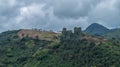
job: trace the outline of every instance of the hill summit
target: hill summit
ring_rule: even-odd
[[[86,28],[85,32],[86,32],[93,35],[103,35],[109,32],[110,30],[102,25],[101,25],[97,23],[94,23],[92,24]]]
[[[59,35],[60,34],[50,31],[45,31],[37,30],[27,29],[23,29],[19,31],[18,34],[19,38],[21,39],[27,37],[31,37],[29,38],[37,39],[35,38],[42,40],[46,40],[51,41],[56,39]]]

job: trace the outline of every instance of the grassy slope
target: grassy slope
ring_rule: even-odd
[[[33,30],[28,29],[24,30],[25,29],[21,30],[18,32],[19,37],[22,38],[24,37],[20,35],[24,34],[24,36],[28,36],[34,38],[36,38],[37,35],[39,39],[43,40],[47,40],[51,41],[56,39],[54,38],[59,36],[59,34],[57,33],[45,31]]]

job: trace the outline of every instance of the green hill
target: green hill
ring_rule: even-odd
[[[19,38],[17,34],[20,31],[8,31],[0,34],[0,67],[119,67],[120,65],[120,59],[119,61],[120,55],[120,41],[112,40],[108,40],[103,38],[99,38],[94,36],[90,36],[82,32],[80,28],[75,27],[73,33],[72,30],[68,30],[65,28],[63,29],[62,34],[59,38],[53,41],[37,39],[36,37],[36,39],[29,37]]]

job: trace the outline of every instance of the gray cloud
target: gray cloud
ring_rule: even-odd
[[[84,29],[89,25],[92,23],[99,23],[104,25],[110,28],[117,27],[119,27],[120,25],[120,5],[119,6],[120,2],[119,0],[0,0],[0,31],[4,31],[10,29],[30,28],[40,28],[48,30],[52,29],[53,30],[59,30],[63,28],[61,27],[66,27],[70,29],[71,29],[76,26],[80,26]]]
[[[112,0],[108,1],[110,0],[106,0],[100,3],[90,12],[88,16],[89,16],[89,22],[97,22],[105,25],[110,28],[112,27],[116,27],[120,26],[120,22],[119,24],[120,20],[119,21],[120,17],[120,7],[119,9],[120,5],[119,6],[120,2],[120,1],[116,0]]]
[[[54,13],[55,13],[55,15],[59,16],[59,17],[73,17],[74,18],[75,17],[83,16],[86,15],[90,7],[88,7],[87,5],[84,5],[82,2],[80,4],[78,0],[75,0],[75,1],[74,0],[65,0],[65,1],[64,0],[60,0],[59,2],[58,1],[55,3],[55,6],[54,6]],[[87,6],[87,7],[84,6]],[[86,9],[86,8],[88,8]],[[85,7],[85,8],[84,7]]]
[[[96,0],[58,0],[60,1],[56,0],[56,2],[54,6],[54,11],[55,15],[56,15],[60,17],[66,18],[66,17],[70,18],[83,17],[88,15],[89,11],[91,11],[92,7],[94,7],[98,1],[99,0],[94,1]]]

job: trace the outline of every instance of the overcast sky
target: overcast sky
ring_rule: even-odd
[[[120,27],[120,0],[0,0],[0,31],[10,30],[13,29],[30,28],[37,28],[49,30],[60,30],[64,27],[71,29],[76,26],[79,26],[83,28],[84,29],[89,25],[92,23],[98,23],[103,24],[103,25],[108,27],[109,28],[115,28]]]

